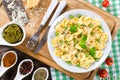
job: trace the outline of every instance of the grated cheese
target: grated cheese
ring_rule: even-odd
[[[34,8],[39,4],[40,0],[27,0],[27,8]]]
[[[36,29],[33,29],[39,20],[41,13],[45,13],[47,9],[43,7],[45,6],[44,2],[41,1],[39,6],[33,8],[29,10],[28,9],[28,14],[30,18],[30,20],[28,24],[27,23],[26,27],[30,27],[32,31],[33,35],[34,34],[34,30]]]
[[[27,15],[24,11],[23,13],[19,7],[15,10],[13,11],[12,12],[12,20],[19,23],[23,25],[28,22],[27,16],[25,15]]]
[[[24,9],[20,6],[15,3],[15,0],[13,0],[10,2],[9,2],[6,0],[6,4],[8,2],[7,8],[11,11],[11,16],[10,16],[12,20],[12,21],[17,22],[22,25],[26,25],[24,24],[28,22],[28,18],[26,13]],[[9,0],[9,1],[10,1],[11,0]]]
[[[21,7],[15,4],[15,0],[5,0],[6,2],[7,4],[8,2],[7,8],[11,11],[12,11],[11,15],[12,13],[11,17],[13,22],[14,21],[17,22],[23,25],[26,23],[28,22],[28,23],[26,26],[28,26],[32,28],[36,25],[39,20],[40,15],[41,13],[45,13],[46,12],[46,8],[44,8],[45,4],[45,3],[41,1],[43,0],[34,0],[33,3],[34,1],[36,5],[37,5],[39,6],[36,6],[33,8],[29,10],[28,9],[28,14],[30,19],[29,18],[29,23],[28,21],[27,14]],[[23,0],[23,2],[27,3],[28,0]],[[39,3],[40,5],[38,5]],[[25,8],[27,9],[29,8]],[[32,30],[34,30],[33,28]]]
[[[5,0],[7,4],[10,0]]]
[[[14,2],[16,0],[12,0],[12,2],[8,4],[7,8],[12,8],[12,10],[14,5],[15,7]]]

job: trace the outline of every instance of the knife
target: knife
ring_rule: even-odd
[[[52,24],[55,20],[60,14],[65,7],[66,6],[66,2],[66,1],[64,0],[60,1],[60,2],[51,20],[49,24],[48,23],[48,27],[40,42],[37,46],[35,50],[32,52],[37,53],[38,53],[38,52],[43,46],[47,40],[47,38],[48,32]]]

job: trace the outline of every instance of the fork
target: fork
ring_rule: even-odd
[[[40,33],[48,19],[52,13],[55,7],[57,6],[58,2],[57,0],[52,0],[50,4],[44,17],[37,32],[31,36],[26,45],[27,48],[31,50],[33,50],[36,46],[38,44],[39,38]]]
[[[53,23],[63,10],[65,8],[66,4],[67,4],[65,0],[61,0],[52,18],[49,24],[48,25],[47,30],[46,30],[44,35],[43,36],[41,40],[38,44],[36,48],[33,50],[34,54],[38,53],[38,52],[43,46],[47,40],[48,32]]]

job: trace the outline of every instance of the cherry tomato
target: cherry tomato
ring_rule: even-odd
[[[113,63],[113,59],[111,58],[107,58],[105,61],[105,63],[109,66],[111,66]]]
[[[108,7],[109,5],[109,1],[108,0],[104,0],[102,3],[103,8],[104,7]]]
[[[107,70],[103,69],[101,69],[98,74],[100,74],[98,75],[102,78],[106,78],[108,75],[108,74]]]

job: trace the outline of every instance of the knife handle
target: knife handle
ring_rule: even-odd
[[[50,27],[55,20],[60,14],[66,5],[66,1],[64,0],[62,0],[58,6],[58,7],[55,12],[49,24]]]
[[[41,25],[43,25],[44,26],[51,14],[58,3],[58,1],[56,0],[52,0],[50,4],[44,17],[41,23]]]

